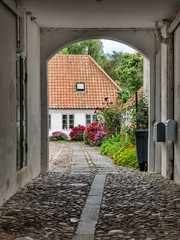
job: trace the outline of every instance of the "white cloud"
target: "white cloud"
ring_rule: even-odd
[[[138,52],[134,49],[126,45],[115,41],[103,39],[100,40],[103,42],[104,50],[105,55],[107,53],[112,53],[112,51],[120,52],[121,51],[129,53],[134,53]]]

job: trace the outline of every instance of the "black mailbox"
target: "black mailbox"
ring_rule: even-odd
[[[154,141],[159,142],[165,142],[165,124],[162,122],[155,122],[154,125],[154,133],[153,135]]]

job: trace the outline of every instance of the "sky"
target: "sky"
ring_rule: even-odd
[[[112,53],[112,51],[117,51],[115,52],[123,51],[125,54],[125,52],[132,53],[136,53],[136,51],[132,48],[126,45],[115,41],[102,39],[101,40],[103,43],[104,47],[104,51],[105,55],[107,53]]]

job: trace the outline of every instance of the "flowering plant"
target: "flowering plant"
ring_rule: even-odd
[[[63,132],[59,131],[55,131],[55,133],[54,131],[50,137],[49,135],[49,141],[54,141],[63,140],[67,140],[68,139],[67,135]]]
[[[95,123],[90,124],[87,128],[84,134],[84,139],[86,144],[88,144],[92,146],[100,146],[102,143],[103,139],[105,139],[107,134],[105,130],[105,125],[101,123],[100,125],[98,122],[93,122]]]
[[[106,98],[102,108],[97,107],[95,113],[97,113],[98,118],[99,122],[104,123],[106,126],[106,130],[110,135],[114,135],[115,136],[120,132],[122,123],[123,121],[123,108],[122,99],[119,99],[119,98],[113,103],[114,102],[109,102],[107,96]]]
[[[102,144],[100,150],[101,150],[101,154],[106,155],[107,155],[113,159],[115,164],[118,165],[122,166],[138,168],[138,165],[136,155],[136,146],[132,143],[130,138],[129,137],[126,133],[122,131],[122,132],[115,137],[110,138]]]
[[[83,141],[83,138],[84,132],[86,128],[87,127],[85,127],[82,125],[78,125],[77,127],[73,127],[72,130],[69,135],[71,137],[71,141]]]

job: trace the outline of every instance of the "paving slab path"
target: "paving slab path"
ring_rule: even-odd
[[[3,205],[0,209],[0,240],[66,240],[70,239],[77,240],[122,240],[126,239],[133,240],[180,240],[180,186],[173,181],[166,180],[159,175],[147,173],[114,165],[111,159],[100,155],[99,150],[79,143],[50,143],[50,173],[38,177],[29,183]]]

